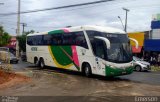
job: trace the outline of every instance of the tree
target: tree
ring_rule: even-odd
[[[17,37],[17,39],[19,42],[19,47],[20,51],[26,52],[26,34],[24,34],[22,35]]]
[[[5,29],[4,31],[3,26],[0,26],[0,46],[7,46],[5,45],[9,44],[11,37],[6,31],[5,33]]]
[[[31,31],[24,32],[24,34],[17,37],[18,42],[19,40],[19,45],[20,51],[26,52],[26,38],[28,34],[36,32],[33,30],[29,30]]]
[[[24,35],[32,34],[36,32],[33,30],[29,30],[31,31],[24,32]]]

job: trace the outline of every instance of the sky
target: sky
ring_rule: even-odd
[[[125,24],[125,12],[122,8],[124,7],[130,10],[128,13],[128,25],[127,30],[128,32],[145,31],[150,30],[151,23],[152,19],[152,15],[160,13],[160,0],[112,0],[114,1],[110,1],[102,3],[91,5],[77,7],[61,9],[57,10],[46,11],[33,13],[23,14],[21,14],[21,23],[26,23],[25,31],[34,30],[38,32],[42,32],[52,30],[59,28],[62,28],[68,26],[92,25],[96,25],[113,27],[118,28],[123,30],[123,27],[121,22],[118,16],[120,16],[122,20],[123,24]],[[96,1],[100,1],[98,0],[21,0],[21,11],[40,9],[56,7],[64,6],[74,4],[91,2]],[[4,16],[0,15],[0,25],[4,26],[5,31],[6,31],[12,35],[16,35],[17,21],[17,15]],[[10,13],[13,12],[17,12],[18,0],[0,0],[0,3],[4,3],[4,5],[0,5],[0,14]],[[21,27],[21,33],[22,31],[22,25]]]

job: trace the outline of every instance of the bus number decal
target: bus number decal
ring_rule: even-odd
[[[37,51],[37,47],[31,47],[31,51]]]

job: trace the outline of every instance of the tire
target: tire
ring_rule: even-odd
[[[92,73],[91,68],[89,64],[85,64],[84,67],[84,75],[87,77],[91,77]]]
[[[141,72],[142,68],[141,70],[141,66],[137,65],[135,68],[135,69],[137,72]]]
[[[44,60],[42,59],[40,59],[40,64],[39,62],[40,68],[44,68],[45,66]]]
[[[34,62],[35,66],[39,66],[39,62],[37,58],[35,58]]]

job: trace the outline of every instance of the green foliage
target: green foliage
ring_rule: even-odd
[[[23,50],[21,51],[26,52],[26,35],[24,34],[22,35],[17,37],[17,39],[19,42],[19,47],[20,51]]]
[[[20,51],[26,52],[26,38],[28,34],[36,32],[33,30],[31,30],[26,32],[22,35],[17,37],[18,42],[19,40],[19,45]]]
[[[23,33],[25,34],[23,35],[27,35],[31,33],[32,34],[36,32],[33,30],[31,30]]]
[[[11,38],[11,36],[6,32],[4,30],[2,26],[0,26],[0,47],[3,46],[7,46],[5,45],[9,44],[9,42]]]

